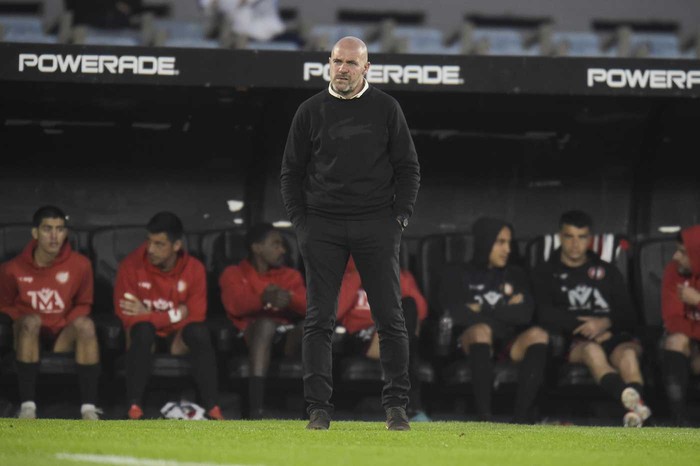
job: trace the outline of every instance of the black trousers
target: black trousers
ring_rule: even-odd
[[[397,221],[388,213],[384,218],[368,220],[341,220],[312,215],[308,215],[305,222],[297,228],[297,236],[306,271],[307,297],[307,314],[305,319],[302,352],[304,371],[304,390],[308,412],[320,408],[331,411],[333,406],[330,402],[333,387],[331,341],[335,323],[339,291],[349,256],[353,257],[366,292],[380,340],[381,363],[386,380],[382,392],[382,404],[385,409],[391,407],[406,407],[410,386],[408,372],[408,336],[401,306],[400,289],[399,251],[402,231]]]

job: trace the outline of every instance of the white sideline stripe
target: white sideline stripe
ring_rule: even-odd
[[[56,458],[60,460],[65,460],[78,461],[102,464],[140,466],[264,466],[262,465],[248,465],[236,464],[180,462],[172,460],[139,458],[126,456],[91,454],[56,453]]]

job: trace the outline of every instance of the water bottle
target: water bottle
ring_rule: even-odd
[[[437,345],[439,354],[443,355],[447,355],[449,352],[452,339],[452,334],[453,320],[448,309],[445,309],[442,314],[439,320],[438,325]]]

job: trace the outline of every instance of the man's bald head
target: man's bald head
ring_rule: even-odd
[[[352,36],[348,36],[339,40],[333,47],[329,61],[330,63],[330,69],[331,85],[334,90],[346,98],[351,98],[361,90],[364,85],[364,77],[370,66],[366,44],[361,40]]]
[[[347,52],[354,52],[360,55],[364,62],[368,62],[368,52],[366,44],[360,39],[356,37],[352,36],[346,36],[337,41],[332,49],[331,54],[331,58],[337,49]]]

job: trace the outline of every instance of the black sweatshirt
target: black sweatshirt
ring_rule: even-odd
[[[548,262],[539,265],[534,269],[532,277],[538,323],[548,330],[568,334],[583,323],[576,318],[584,316],[609,317],[612,323],[611,331],[632,331],[636,323],[635,311],[622,275],[615,266],[602,260],[590,251],[588,255],[588,260],[584,265],[574,268],[568,267],[561,262],[561,250],[556,250]]]
[[[502,268],[489,268],[489,257],[500,231],[507,226],[514,233],[513,226],[499,219],[485,217],[481,217],[473,225],[474,249],[471,261],[467,264],[459,263],[447,264],[441,274],[439,289],[439,299],[443,310],[449,310],[454,322],[458,325],[470,326],[479,323],[487,323],[493,328],[525,325],[530,323],[533,317],[534,303],[527,275],[520,267],[509,264]],[[508,304],[509,300],[517,294],[522,294],[524,299],[520,304]],[[478,303],[482,306],[480,312],[475,312],[467,305]],[[512,252],[509,261],[514,258]]]
[[[439,299],[442,309],[448,309],[455,324],[461,326],[469,326],[479,323],[485,323],[492,326],[500,324],[505,327],[526,325],[532,322],[534,307],[533,298],[529,288],[529,280],[524,270],[517,266],[508,265],[503,268],[488,268],[479,267],[472,263],[447,264],[442,271],[439,288]],[[509,299],[518,294],[522,294],[524,298],[520,304],[508,304]],[[475,312],[468,307],[468,304],[481,303],[481,312]]]
[[[308,213],[334,218],[355,219],[371,219],[389,215],[410,217],[417,195],[420,178],[418,157],[406,121],[400,106],[394,98],[371,85],[361,97],[347,100],[335,98],[325,89],[302,103],[295,114],[288,136],[281,168],[281,193],[289,219],[297,226]]]

